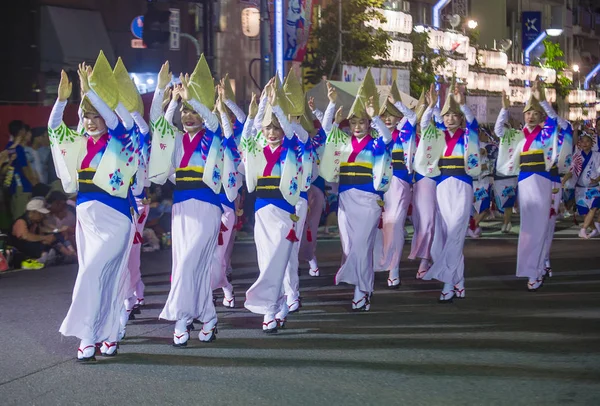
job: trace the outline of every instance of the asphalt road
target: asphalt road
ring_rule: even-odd
[[[68,308],[77,266],[68,266],[3,274],[0,278],[0,405],[166,405],[170,404],[251,405],[600,405],[600,254],[597,241],[556,240],[552,252],[554,275],[537,293],[526,292],[525,281],[514,278],[516,239],[467,240],[466,251],[466,299],[446,305],[437,304],[440,283],[414,280],[417,264],[403,260],[403,286],[394,292],[385,287],[386,274],[378,274],[370,313],[351,313],[352,287],[332,285],[341,254],[338,240],[322,242],[318,251],[323,277],[310,278],[304,263],[301,278],[302,311],[289,317],[287,328],[270,337],[261,332],[262,318],[243,309],[244,292],[257,276],[255,246],[250,242],[237,243],[233,258],[237,309],[227,310],[219,306],[220,333],[216,342],[200,343],[194,333],[186,350],[171,347],[172,323],[156,319],[169,291],[170,251],[143,254],[143,273],[147,288],[145,309],[129,326],[118,356],[89,365],[75,363],[78,339],[61,337],[57,330]]]

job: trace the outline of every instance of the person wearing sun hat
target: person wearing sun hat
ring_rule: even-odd
[[[393,177],[389,145],[392,141],[392,135],[379,116],[379,97],[373,76],[369,68],[360,86],[353,104],[346,118],[350,125],[350,134],[344,133],[339,127],[344,120],[343,106],[339,108],[335,114],[335,123],[328,134],[319,169],[322,177],[329,182],[339,183],[339,197],[338,220],[343,253],[343,258],[341,266],[335,277],[335,284],[346,283],[354,286],[354,294],[351,307],[354,311],[370,311],[372,293],[374,289],[374,250],[377,231],[381,219],[383,203],[382,196],[388,189]],[[334,111],[338,93],[329,85],[330,104],[326,111]]]
[[[81,106],[83,114],[82,126],[83,134],[70,130],[62,121],[63,112],[72,89],[65,72],[61,74],[57,101],[51,113],[48,125],[55,168],[66,193],[77,193],[77,220],[76,235],[79,270],[75,284],[71,306],[60,328],[60,332],[66,336],[75,336],[82,339],[78,350],[78,361],[95,361],[96,343],[101,343],[100,353],[106,356],[116,355],[118,342],[122,337],[120,319],[126,292],[127,264],[133,232],[131,209],[127,196],[131,181],[137,170],[137,162],[134,158],[135,148],[131,136],[134,120],[120,100],[116,82],[112,69],[101,51],[93,69],[81,63],[78,73],[84,97]]]
[[[412,197],[412,185],[413,173],[412,166],[415,148],[417,116],[415,112],[403,104],[395,79],[388,97],[382,105],[379,114],[388,129],[392,134],[392,157],[393,175],[389,188],[384,195],[384,205],[382,217],[381,240],[383,244],[376,244],[375,255],[375,271],[389,271],[387,283],[389,288],[397,288],[401,285],[400,274],[400,263],[405,239],[404,230],[405,222]]]
[[[522,131],[505,131],[504,126],[509,117],[509,100],[503,92],[503,107],[499,114],[495,127],[501,131],[497,135],[502,139],[497,160],[497,172],[504,176],[513,176],[518,174],[519,209],[521,221],[518,247],[516,276],[528,278],[527,289],[533,292],[542,286],[545,274],[545,266],[544,249],[550,220],[552,191],[551,169],[556,162],[559,152],[558,142],[560,121],[545,98],[545,91],[537,80],[533,85],[531,96],[523,110],[525,126]],[[550,112],[546,118],[546,111]]]
[[[440,114],[444,123],[435,123],[432,119],[438,97],[435,87],[431,85],[429,97],[429,105],[421,120],[421,136],[415,157],[415,171],[436,179],[436,208],[435,229],[431,252],[433,263],[423,277],[424,281],[435,279],[444,283],[439,300],[440,303],[450,303],[456,297],[465,298],[464,271],[464,256],[463,251],[465,236],[473,204],[472,178],[480,175],[481,170],[477,120],[466,104],[465,95],[456,87],[454,77],[448,91],[445,103]]]
[[[284,281],[293,246],[298,240],[299,217],[296,213],[296,205],[299,200],[303,180],[301,144],[307,139],[299,139],[287,117],[288,104],[277,80],[270,80],[264,92],[266,100],[261,124],[256,125],[254,121],[258,118],[259,109],[255,95],[253,95],[248,117],[242,135],[241,147],[247,187],[249,193],[256,192],[254,237],[258,256],[259,277],[246,293],[245,308],[254,313],[263,315],[262,329],[266,333],[275,333],[279,327],[276,315],[287,306],[285,298]],[[258,128],[258,133],[253,135]]]
[[[168,122],[163,111],[164,92],[171,80],[168,61],[163,65],[159,73],[150,113],[151,125],[153,132],[148,175],[151,181],[162,185],[168,179],[174,179],[175,186],[172,210],[172,246],[173,264],[171,288],[165,305],[159,316],[160,319],[174,321],[173,345],[178,348],[187,346],[194,318],[204,323],[198,336],[201,342],[209,342],[216,339],[218,319],[212,297],[211,272],[221,226],[222,209],[219,195],[222,185],[231,200],[236,199],[238,186],[235,182],[226,182],[231,176],[227,169],[233,166],[228,160],[235,159],[237,152],[227,140],[232,136],[231,126],[221,99],[217,99],[217,109],[221,117],[221,121],[212,110],[215,103],[213,77],[203,54],[191,75],[180,76],[181,86],[183,134]]]
[[[51,252],[56,239],[54,235],[45,235],[41,233],[42,222],[46,216],[50,212],[45,206],[44,199],[34,198],[27,203],[25,209],[25,213],[21,216],[13,223],[9,240],[10,244],[13,246],[28,258],[20,265],[25,269],[40,269],[44,267],[48,259],[54,256],[55,252]]]

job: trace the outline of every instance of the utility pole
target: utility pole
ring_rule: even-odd
[[[268,0],[260,0],[260,19],[261,23],[260,28],[261,63],[260,85],[264,88],[271,77],[272,67],[272,59],[270,41],[270,35],[271,29],[269,20],[268,5]]]
[[[343,82],[343,66],[342,62],[343,60],[342,56],[343,44],[342,18],[342,0],[338,0],[338,28],[339,34],[338,32],[339,40],[339,51],[338,49],[339,57],[339,80]]]

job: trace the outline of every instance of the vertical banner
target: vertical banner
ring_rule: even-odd
[[[522,49],[525,50],[542,32],[542,13],[537,11],[528,11],[522,13],[521,19],[522,23]]]
[[[312,22],[313,4],[316,0],[287,0],[286,26],[285,31],[286,45],[285,60],[302,62],[306,54],[306,50],[309,38]]]

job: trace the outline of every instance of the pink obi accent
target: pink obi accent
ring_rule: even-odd
[[[454,134],[455,135],[451,135],[448,130],[444,130],[445,136],[445,140],[447,148],[444,154],[445,157],[452,156],[455,147],[459,139],[464,135],[464,131],[462,128],[458,128]]]
[[[197,147],[204,135],[205,131],[204,129],[199,131],[193,139],[191,139],[189,133],[186,133],[183,137],[183,141],[182,139],[184,152],[182,159],[180,163],[179,168],[184,168],[188,166],[191,158]]]
[[[353,136],[352,137],[351,141],[352,147],[352,151],[348,159],[348,163],[356,162],[355,161],[358,155],[366,146],[371,138],[370,134],[366,134],[360,141],[357,137]]]
[[[392,133],[392,139],[394,143],[396,142],[400,134],[400,130],[399,130],[396,128]]]
[[[526,141],[523,148],[523,152],[527,152],[531,146],[533,142],[537,137],[541,131],[543,129],[539,126],[535,126],[537,127],[531,132],[526,128],[523,129],[524,135],[525,135]]]
[[[282,147],[280,144],[273,152],[269,146],[266,146],[263,150],[264,155],[267,162],[263,172],[263,176],[271,176],[273,169],[277,163],[280,159],[282,151]]]
[[[108,142],[110,136],[106,133],[100,137],[96,143],[90,135],[87,140],[86,153],[81,165],[81,169],[85,169],[89,168],[92,161],[97,154],[105,148]]]

